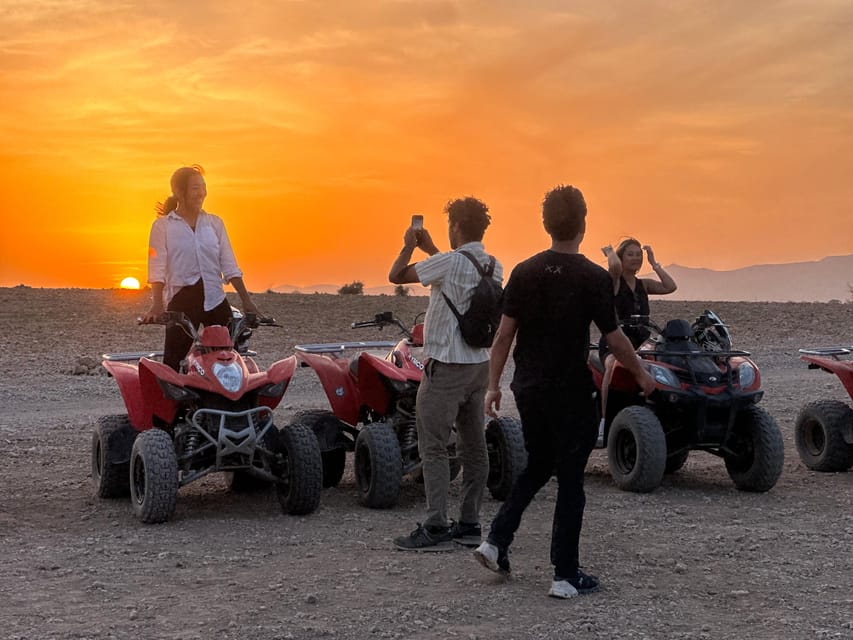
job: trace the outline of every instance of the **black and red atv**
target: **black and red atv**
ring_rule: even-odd
[[[103,499],[130,495],[133,512],[145,524],[168,521],[174,513],[178,488],[213,472],[224,472],[230,488],[238,491],[275,483],[282,511],[292,514],[309,514],[318,507],[321,494],[321,459],[317,442],[311,430],[295,424],[280,430],[273,423],[273,411],[285,393],[297,365],[293,355],[275,363],[262,372],[244,346],[253,329],[261,324],[253,314],[238,314],[231,327],[207,326],[198,331],[183,314],[170,312],[163,315],[160,324],[182,327],[194,340],[179,372],[155,359],[158,353],[105,354],[103,365],[117,382],[128,413],[102,417],[97,421],[92,438],[91,470],[95,493]]]
[[[701,450],[723,458],[729,475],[739,490],[762,492],[770,490],[781,475],[784,459],[783,439],[775,420],[758,405],[763,395],[759,370],[747,352],[733,349],[728,329],[714,312],[706,311],[692,324],[685,320],[670,320],[662,330],[646,316],[634,316],[624,324],[648,328],[651,337],[636,351],[656,383],[656,390],[644,398],[633,376],[617,361],[608,393],[603,438],[599,445],[607,448],[610,473],[618,487],[633,492],[649,492],[659,486],[665,473],[677,472],[685,463],[691,451]],[[604,368],[597,351],[591,350],[589,364],[597,388],[601,390]]]
[[[294,424],[309,427],[315,432],[322,452],[324,487],[336,486],[343,476],[347,452],[354,452],[353,469],[361,503],[372,508],[390,508],[398,502],[403,476],[419,479],[421,472],[415,417],[417,392],[423,375],[424,366],[417,357],[416,350],[423,345],[423,324],[417,323],[410,329],[389,312],[384,312],[367,321],[351,323],[352,328],[397,328],[401,336],[398,341],[345,342],[296,345],[296,356],[301,366],[313,368],[321,383],[331,409],[307,411],[296,416]],[[488,488],[494,499],[505,500],[515,479],[527,463],[520,423],[508,416],[489,420],[485,428],[489,460]],[[459,473],[461,466],[454,443],[447,446],[451,480]]]
[[[801,460],[810,469],[824,472],[843,471],[853,467],[853,408],[847,403],[840,400],[823,399],[808,403],[801,410],[795,422],[795,442]],[[853,359],[841,359],[853,353],[853,347],[830,347],[824,348],[800,349],[801,359],[807,362],[810,369],[820,369],[836,375],[851,398],[853,398]]]

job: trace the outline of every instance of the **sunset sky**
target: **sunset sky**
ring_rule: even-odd
[[[488,203],[494,216],[485,245],[509,266],[548,245],[539,214],[542,195],[559,182],[582,188],[590,205],[584,253],[603,264],[600,246],[632,234],[653,245],[660,262],[716,269],[808,260],[853,252],[853,4],[847,0],[755,1],[430,1],[251,1],[0,0],[0,286],[115,287],[126,275],[146,280],[147,241],[155,202],[167,197],[169,176],[181,164],[203,164],[209,191],[205,209],[224,218],[250,290],[359,280],[370,286],[384,284],[411,214],[419,211],[442,249],[448,247],[442,206],[451,198],[473,194]]]

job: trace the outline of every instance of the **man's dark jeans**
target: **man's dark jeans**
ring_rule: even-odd
[[[569,393],[550,390],[534,389],[515,392],[516,403],[522,423],[528,457],[527,467],[520,475],[492,524],[488,540],[499,547],[509,547],[519,526],[523,513],[536,494],[556,472],[559,485],[553,520],[551,548],[551,560],[555,570],[555,577],[567,578],[575,575],[579,566],[579,540],[585,504],[585,497],[583,485],[585,467],[596,440],[595,407],[591,393]]]

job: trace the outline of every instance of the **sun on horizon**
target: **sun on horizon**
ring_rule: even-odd
[[[136,290],[140,289],[140,284],[137,278],[131,277],[125,277],[120,284],[120,289],[127,289]]]

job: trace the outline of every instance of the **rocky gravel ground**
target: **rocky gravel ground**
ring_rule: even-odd
[[[693,318],[705,308],[713,308],[731,327],[737,347],[751,351],[762,372],[766,395],[763,404],[783,430],[786,459],[781,480],[765,495],[736,491],[721,460],[699,452],[651,494],[637,495],[617,490],[609,477],[605,452],[594,452],[587,471],[587,509],[581,549],[585,570],[601,576],[602,591],[563,602],[546,597],[550,576],[548,549],[556,484],[547,485],[526,514],[512,553],[513,577],[507,581],[482,569],[465,549],[433,555],[394,551],[390,539],[410,530],[423,515],[422,485],[406,481],[399,506],[389,511],[367,510],[357,504],[351,468],[338,488],[324,490],[320,510],[302,518],[282,514],[273,491],[235,496],[215,474],[181,489],[173,521],[148,527],[136,521],[126,500],[99,500],[92,495],[89,439],[97,417],[124,411],[115,383],[96,366],[102,352],[160,349],[162,328],[135,326],[134,319],[147,305],[144,292],[15,288],[0,290],[0,327],[5,338],[0,357],[0,443],[5,463],[0,468],[0,637],[11,639],[95,638],[234,639],[464,638],[713,639],[853,639],[853,473],[817,474],[804,468],[793,445],[792,430],[798,408],[814,398],[848,399],[834,376],[807,368],[797,357],[797,347],[853,343],[853,305],[729,303],[652,301],[655,319]],[[349,324],[389,309],[408,321],[425,308],[426,298],[259,294],[257,303],[285,327],[256,330],[252,343],[263,366],[292,353],[294,343],[388,338],[392,335],[351,331]],[[312,371],[299,369],[275,419],[286,425],[297,411],[327,406]],[[488,498],[482,520],[487,524],[500,504]]]

